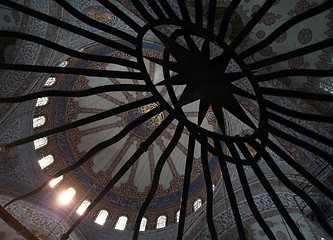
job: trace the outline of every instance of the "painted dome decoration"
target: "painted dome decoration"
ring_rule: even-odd
[[[1,69],[0,130],[10,125],[11,117],[17,118],[17,136],[6,130],[0,133],[0,179],[10,178],[21,181],[15,174],[23,169],[24,189],[5,191],[2,209],[19,218],[35,216],[19,209],[21,203],[26,201],[28,210],[42,202],[39,207],[56,219],[51,225],[47,219],[37,230],[31,229],[36,223],[21,228],[28,239],[47,236],[54,239],[138,239],[139,235],[152,239],[234,239],[285,239],[287,235],[276,220],[281,219],[289,234],[298,240],[314,235],[300,218],[300,213],[307,213],[307,218],[315,219],[318,236],[333,236],[333,230],[328,221],[331,216],[326,209],[333,200],[332,187],[333,119],[328,110],[333,107],[332,82],[332,16],[333,2],[329,0],[269,0],[265,1],[235,0],[167,0],[134,0],[58,1],[9,0],[1,2],[0,18],[7,24],[0,32],[0,39],[5,39],[0,47]],[[37,174],[28,177],[28,169]]]

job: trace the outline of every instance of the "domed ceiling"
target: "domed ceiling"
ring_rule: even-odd
[[[111,146],[97,153],[79,170],[75,174],[75,178],[79,181],[75,185],[82,184],[83,189],[88,189],[93,193],[98,193],[126,162],[169,115],[167,111],[162,111],[138,126],[132,129],[122,138]],[[70,130],[65,133],[56,135],[53,140],[55,144],[52,148],[51,153],[59,157],[62,163],[58,162],[51,167],[57,169],[61,166],[73,164],[97,144],[119,134],[125,127],[138,118],[158,107],[158,103],[150,103],[139,107],[126,111],[111,117]],[[111,204],[112,208],[116,207],[128,209],[139,209],[151,186],[157,161],[165,150],[175,133],[178,121],[174,120],[158,137],[148,148],[147,150],[117,183],[106,197],[105,201]],[[99,114],[105,111],[144,99],[152,95],[148,92],[121,91],[117,92],[107,92],[88,97],[52,99],[46,108],[37,108],[35,116],[45,115],[48,120],[46,127],[51,128]],[[162,209],[172,207],[178,210],[181,196],[189,136],[189,132],[185,129],[175,148],[169,157],[162,171],[155,200],[151,204],[149,208],[159,214],[163,213]],[[127,79],[92,77],[85,76],[79,77],[68,76],[58,79],[56,84],[50,89],[78,91],[108,85],[127,84],[141,85],[142,81],[133,79]],[[190,195],[194,198],[203,197],[202,191],[204,184],[199,147],[195,148]],[[112,64],[103,64],[80,60],[69,59],[70,65],[67,67],[75,67],[104,70],[137,72],[137,70]],[[97,45],[84,50],[86,53],[120,57],[124,59],[132,60],[130,57],[112,49]],[[163,80],[163,70],[161,66],[145,59],[145,63],[154,84]],[[160,43],[145,44],[144,52],[147,56],[162,58],[163,50]],[[214,115],[210,109],[202,125],[207,129],[214,132],[218,131],[217,122]],[[197,103],[184,108],[185,115],[193,122],[197,122],[198,114]],[[217,170],[217,159],[210,154],[210,168],[213,175],[213,183],[216,184],[220,175]],[[165,86],[160,88],[161,95],[172,104]],[[46,149],[45,154],[51,150]]]
[[[7,63],[34,64],[47,65],[51,57],[51,52],[49,48],[32,42],[27,43],[20,39],[18,39],[14,36],[7,36],[3,32],[0,37],[0,63]],[[30,34],[41,37],[50,41],[59,42],[59,38],[57,38],[58,28],[51,24],[34,19],[16,10],[8,8],[2,8],[1,13],[0,11],[1,30],[17,31],[18,32]],[[22,95],[22,94],[30,91],[35,85],[41,74],[24,72],[1,72],[1,78],[0,85],[2,96],[7,97],[15,95]],[[41,11],[47,14],[53,13],[51,15],[61,18],[63,9],[61,7],[57,6],[55,2],[46,0],[41,2],[39,1],[21,0],[17,2],[28,7],[37,8]],[[8,114],[10,107],[8,104],[0,104],[0,111],[1,115]]]
[[[56,0],[58,4],[80,19],[71,25],[62,24],[53,19],[48,21],[69,31],[67,45],[74,49],[66,48],[34,38],[35,42],[50,46],[64,54],[56,64],[48,68],[31,68],[18,65],[3,65],[3,69],[18,69],[46,73],[38,90],[46,92],[12,99],[17,102],[49,96],[47,105],[35,108],[35,117],[45,116],[45,125],[36,127],[32,137],[1,146],[1,150],[47,136],[49,143],[36,151],[42,156],[53,154],[54,162],[43,170],[46,178],[64,175],[63,181],[54,192],[59,192],[70,186],[77,190],[77,206],[84,200],[96,201],[90,205],[95,207],[90,218],[101,209],[107,209],[113,221],[123,214],[128,217],[131,231],[135,225],[134,240],[138,235],[140,221],[143,216],[153,219],[167,214],[169,223],[176,223],[176,212],[182,208],[178,234],[182,235],[185,216],[194,211],[183,209],[190,206],[200,197],[206,205],[211,237],[216,237],[212,214],[214,187],[226,186],[222,197],[228,196],[240,237],[245,236],[234,188],[242,188],[253,213],[267,235],[272,233],[256,208],[247,182],[258,178],[296,236],[302,236],[264,175],[273,175],[306,201],[317,215],[318,209],[309,196],[300,192],[286,176],[297,172],[306,178],[330,199],[331,193],[327,186],[308,176],[317,160],[326,161],[331,165],[331,142],[332,118],[323,119],[304,99],[313,99],[317,102],[333,102],[331,95],[324,94],[316,80],[333,75],[326,64],[331,58],[332,34],[330,24],[332,3],[328,1],[313,1],[301,0],[291,4],[287,1],[170,1],[157,3],[153,1],[82,1],[71,4]],[[66,239],[83,218],[84,213],[62,238]],[[310,95],[291,90],[312,89],[319,94]],[[49,77],[56,77],[55,85],[43,86]],[[8,6],[18,9],[21,5],[10,2]],[[49,182],[44,182],[35,192],[42,190]],[[322,226],[330,231],[325,221],[321,221]],[[34,9],[46,9],[43,4]],[[73,20],[64,18],[67,24]],[[312,15],[307,18],[308,10]]]

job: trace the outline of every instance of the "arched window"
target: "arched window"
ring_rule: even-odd
[[[43,98],[38,98],[35,106],[38,107],[46,105],[48,102],[48,97],[41,97]]]
[[[101,210],[98,215],[96,219],[95,218],[95,223],[96,223],[100,225],[104,225],[108,216],[108,212],[105,210]]]
[[[165,215],[160,215],[162,216],[159,216],[157,220],[157,224],[156,229],[164,228],[166,225],[166,221],[167,219]]]
[[[60,196],[60,201],[64,204],[68,204],[73,198],[76,193],[76,190],[73,188],[68,188],[67,190],[63,192]]]
[[[140,228],[139,231],[145,231],[146,230],[147,220],[148,222],[147,218],[143,217],[140,224]]]
[[[46,120],[45,116],[39,116],[41,117],[34,118],[33,121],[33,128],[36,128],[41,126],[45,124]]]
[[[84,212],[88,207],[91,203],[90,201],[86,200],[85,199],[76,211],[79,215],[82,215]]]
[[[47,155],[49,156],[44,157],[38,161],[39,164],[41,168],[42,169],[46,168],[48,166],[53,163],[54,159],[52,155]]]
[[[49,184],[53,189],[61,180],[62,182],[63,177],[63,175],[60,176],[54,179],[49,182]]]
[[[321,89],[329,93],[333,94],[333,78],[331,77],[323,77],[325,78],[321,78],[320,81],[319,85]]]
[[[44,86],[48,87],[54,85],[56,81],[56,78],[54,77],[49,77],[45,83]]]
[[[193,208],[194,206],[194,211],[196,211],[202,206],[202,202],[200,198],[198,199],[194,202]]]
[[[176,214],[176,221],[178,224],[180,217],[180,210],[178,210]]]
[[[69,63],[69,62],[65,60],[66,61],[64,61],[57,66],[61,67],[66,67]]]
[[[48,141],[47,137],[42,137],[44,138],[41,138],[34,140],[34,146],[36,150],[41,148],[46,145],[47,145]]]
[[[127,222],[128,218],[126,216],[123,216],[119,217],[119,218],[115,226],[115,229],[120,230],[124,230],[126,227]]]

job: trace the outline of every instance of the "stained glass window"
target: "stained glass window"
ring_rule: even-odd
[[[148,222],[147,218],[143,217],[140,224],[140,228],[139,231],[145,231],[146,230],[147,220]]]
[[[161,215],[163,216],[159,216],[157,220],[157,224],[156,228],[158,229],[163,228],[166,226],[166,221],[167,219],[165,215]]]
[[[119,218],[116,224],[115,229],[120,230],[124,230],[126,228],[126,224],[128,219],[126,216],[123,216],[119,217]]]
[[[100,225],[104,225],[108,216],[108,212],[105,210],[101,210],[98,215],[96,219],[95,218],[95,223],[96,223]]]
[[[60,201],[64,204],[68,204],[73,198],[76,193],[76,190],[73,188],[68,188],[67,190],[63,192],[60,196]]]
[[[91,201],[85,200],[84,200],[77,210],[76,212],[80,215],[82,215],[84,212],[88,207],[91,203],[89,202]]]
[[[327,92],[333,94],[333,78],[327,77],[323,78],[321,78],[320,81],[319,85],[321,89],[322,89]]]
[[[54,77],[49,77],[45,83],[44,86],[48,86],[46,87],[54,85],[56,81],[56,78]]]
[[[36,150],[39,149],[44,146],[47,145],[48,141],[47,137],[42,137],[44,138],[41,138],[34,140],[34,146]]]
[[[49,185],[53,188],[61,181],[62,181],[63,177],[63,175],[60,176],[50,181]]]
[[[33,128],[36,128],[41,126],[44,125],[46,120],[45,116],[39,116],[41,117],[34,118],[33,121]]]
[[[48,102],[48,97],[41,97],[43,98],[38,98],[35,106],[38,107],[46,105]]]
[[[194,203],[193,208],[194,206],[194,211],[196,211],[202,206],[202,202],[201,199],[197,199]]]
[[[66,67],[67,66],[69,62],[68,61],[64,61],[57,66],[62,67]]]
[[[180,210],[178,210],[176,214],[176,221],[178,224],[180,217]]]
[[[49,156],[44,157],[38,161],[39,164],[41,168],[42,169],[46,168],[48,166],[53,163],[54,159],[55,158],[51,155],[47,155]]]

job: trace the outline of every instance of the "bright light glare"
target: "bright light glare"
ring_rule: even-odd
[[[86,209],[87,209],[90,204],[90,201],[86,200],[85,199],[77,210],[76,212],[80,215],[82,215]]]
[[[34,146],[36,150],[46,145],[47,145],[48,141],[48,138],[46,137],[42,137],[44,138],[41,138],[34,140]]]
[[[157,222],[156,229],[164,228],[166,225],[166,217],[167,216],[163,215],[159,217],[158,216]]]
[[[54,159],[55,158],[51,155],[49,155],[39,160],[38,162],[41,168],[42,169],[43,169],[49,166],[49,165],[53,163]]]
[[[100,225],[104,225],[108,216],[108,212],[105,210],[101,210],[98,215],[95,221],[95,223],[99,224]]]
[[[43,98],[38,98],[35,106],[38,107],[46,105],[48,101],[48,97],[41,97]]]
[[[61,181],[62,181],[63,177],[62,175],[50,181],[49,185],[53,188]]]
[[[194,211],[196,211],[202,206],[202,202],[201,199],[197,199],[194,203]]]
[[[140,228],[139,231],[145,231],[146,229],[147,222],[147,218],[143,217],[140,224]]]
[[[120,230],[124,230],[126,227],[127,219],[129,219],[125,216],[121,216],[121,218],[120,216],[116,224],[115,229]]]
[[[63,204],[67,204],[71,201],[74,196],[76,192],[74,188],[70,188],[68,189],[61,194],[59,200],[60,198],[60,200]]]

